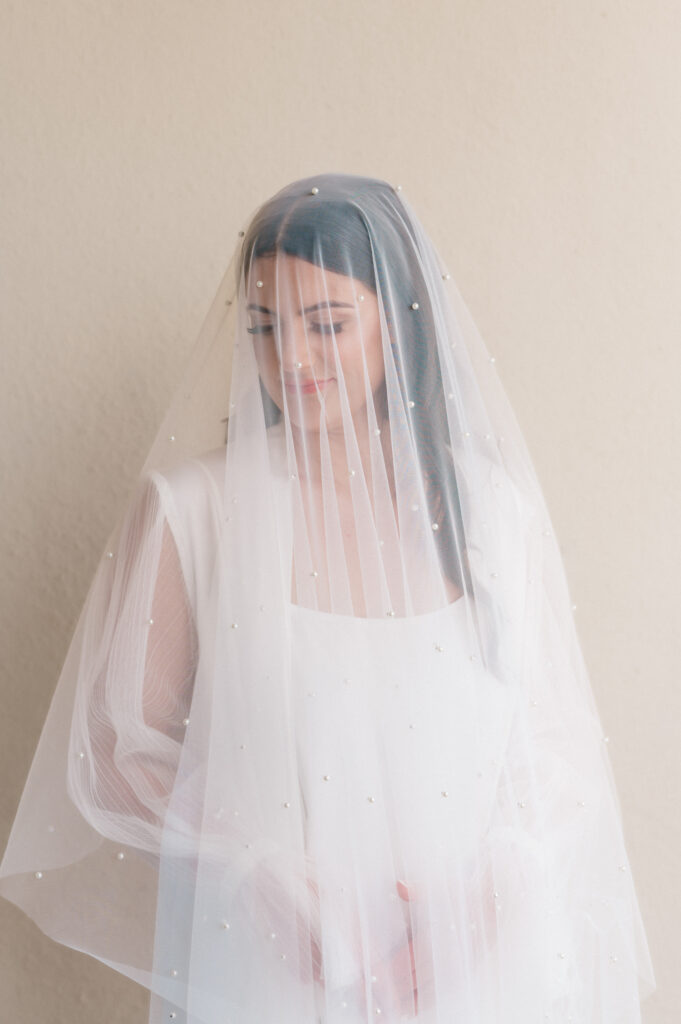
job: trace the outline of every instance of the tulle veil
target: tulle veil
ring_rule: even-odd
[[[444,264],[400,187],[362,175],[324,173],[288,184],[244,219],[234,253],[127,506],[104,546],[60,675],[0,867],[0,891],[57,941],[86,952],[150,990],[150,1022],[328,1024],[375,1021],[634,1024],[655,980],[625,845],[616,786],[578,637],[561,555],[531,459],[491,358]],[[300,681],[314,671],[318,685],[303,692]]]

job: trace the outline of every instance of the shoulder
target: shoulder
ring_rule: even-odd
[[[149,471],[149,477],[158,492],[164,516],[173,534],[186,582],[194,603],[210,578],[221,531],[226,450],[224,445],[185,460],[168,469]]]

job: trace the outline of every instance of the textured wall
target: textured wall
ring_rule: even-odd
[[[99,552],[123,506],[244,220],[257,204],[292,179],[323,171],[371,174],[402,184],[455,278],[485,338],[526,435],[563,551],[579,629],[618,782],[627,838],[660,991],[645,1005],[645,1024],[676,1022],[681,986],[673,953],[680,906],[678,728],[681,697],[672,669],[678,664],[679,466],[679,406],[672,401],[680,376],[681,176],[681,7],[673,0],[514,0],[378,0],[234,2],[163,0],[3,0],[0,74],[3,399],[2,459],[3,709],[0,724],[2,837],[8,832],[64,655]],[[1,901],[2,1021],[145,1024],[147,993],[90,958],[49,941],[13,905]]]

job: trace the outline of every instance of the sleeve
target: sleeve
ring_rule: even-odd
[[[198,647],[196,624],[180,559],[177,531],[180,517],[168,505],[169,493],[156,472],[142,479],[123,521],[116,548],[103,559],[89,597],[89,611],[85,619],[81,646],[77,695],[72,726],[68,781],[69,795],[89,824],[106,837],[156,854],[167,803],[175,777],[191,702]]]

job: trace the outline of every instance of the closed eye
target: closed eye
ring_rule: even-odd
[[[323,334],[329,334],[333,332],[337,334],[342,331],[343,327],[341,322],[329,324],[311,324],[310,329]],[[273,324],[266,325],[257,325],[253,327],[246,328],[247,332],[252,334],[271,333],[273,329]]]

